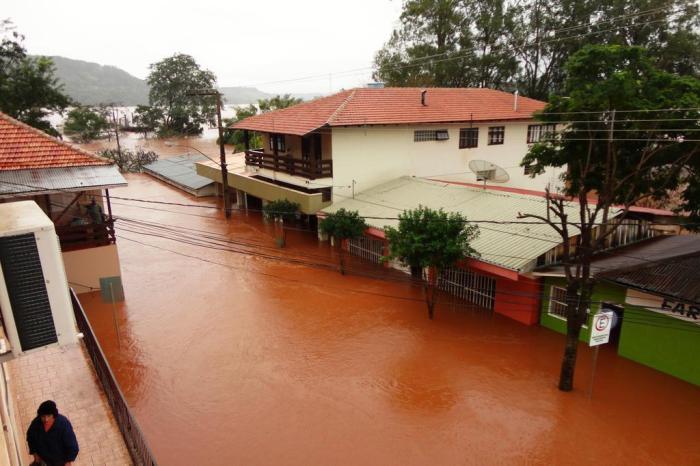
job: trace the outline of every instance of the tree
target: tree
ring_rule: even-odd
[[[262,113],[281,109],[296,105],[304,101],[300,98],[293,97],[289,94],[285,94],[283,95],[277,95],[271,98],[267,99],[258,99],[258,107]],[[248,109],[249,112],[253,108],[252,104]]]
[[[383,48],[376,54],[374,77],[392,86],[442,86],[451,87],[472,86],[511,90],[515,88],[528,97],[546,100],[551,92],[561,92],[564,80],[564,64],[568,57],[587,44],[611,44],[648,47],[653,62],[661,69],[674,73],[698,75],[700,71],[700,16],[695,0],[563,0],[555,3],[542,0],[410,0],[405,2],[399,25]]]
[[[150,73],[146,81],[150,87],[149,94],[149,106],[163,113],[158,123],[158,130],[160,134],[198,134],[202,132],[202,125],[206,123],[214,124],[216,99],[212,96],[194,96],[189,94],[194,92],[216,88],[216,76],[210,71],[201,69],[193,57],[185,54],[177,54],[150,65]]]
[[[340,270],[341,274],[345,274],[344,261],[342,243],[345,240],[355,239],[361,237],[367,228],[367,224],[357,211],[351,211],[341,208],[335,212],[327,214],[325,218],[320,221],[319,226],[320,231],[328,236],[333,237],[339,250],[339,256]]]
[[[145,166],[158,160],[158,154],[152,151],[146,151],[140,148],[134,151],[127,149],[107,149],[100,152],[99,155],[114,162],[122,173],[137,173],[142,171]]]
[[[419,278],[426,269],[430,269],[425,281],[425,294],[429,318],[433,319],[436,296],[435,290],[437,278],[442,270],[455,264],[466,257],[478,257],[478,253],[470,245],[473,240],[477,238],[479,233],[478,226],[469,224],[466,218],[458,213],[448,213],[441,209],[437,211],[423,206],[400,213],[398,228],[386,227],[385,234],[390,246],[390,253],[387,259],[398,258],[403,265],[411,267],[411,273],[414,278]]]
[[[546,99],[551,92],[561,92],[564,81],[564,65],[568,57],[587,44],[641,46],[649,49],[651,58],[663,70],[685,73],[697,73],[700,65],[700,37],[697,33],[698,21],[698,6],[691,0],[615,0],[611,1],[585,0],[565,0],[553,3],[540,0],[518,0],[511,8],[511,22],[508,26],[510,47],[518,59],[520,66],[517,82],[519,89],[529,97]]]
[[[700,187],[700,148],[696,131],[700,105],[700,80],[690,77],[682,77],[656,69],[651,58],[643,48],[618,46],[586,46],[570,58],[565,67],[566,79],[562,95],[553,96],[540,117],[544,122],[565,124],[562,133],[534,145],[523,160],[522,165],[531,167],[534,176],[543,172],[546,166],[565,167],[562,193],[547,193],[547,210],[545,215],[522,215],[521,218],[533,218],[547,223],[561,236],[563,248],[562,262],[567,280],[567,336],[559,383],[560,390],[572,391],[579,335],[586,320],[595,279],[591,271],[591,260],[596,253],[609,245],[613,234],[628,214],[630,207],[646,199],[663,200],[681,190],[683,201],[678,208],[699,215],[700,201],[697,194]],[[580,218],[572,220],[567,214],[572,204],[576,207]]]
[[[86,143],[103,136],[110,128],[110,124],[104,114],[90,107],[77,107],[70,110],[64,123],[64,133],[70,136],[79,142]]]
[[[139,105],[134,109],[133,122],[136,130],[144,133],[144,137],[147,137],[148,132],[152,132],[156,130],[164,119],[164,114],[162,109],[145,105]]]
[[[45,118],[52,112],[63,112],[71,103],[70,99],[63,93],[62,87],[54,75],[55,69],[52,61],[45,57],[29,57],[22,43],[24,37],[17,33],[9,20],[1,20],[0,25],[0,101],[0,110],[17,119],[32,126],[55,136],[61,136],[58,132]]]
[[[285,221],[290,221],[296,218],[296,215],[300,208],[300,204],[290,201],[287,199],[280,199],[282,200],[269,201],[263,208],[263,214],[268,218],[274,218],[281,219]]]
[[[245,145],[243,132],[239,130],[227,130],[224,135],[224,140],[225,144],[234,145],[236,151],[240,151],[245,150]],[[235,110],[236,116],[233,118],[224,119],[224,127],[228,127],[241,120],[257,114],[257,108],[253,105],[247,105],[249,106],[240,107]],[[262,137],[257,133],[249,134],[249,145],[254,148],[262,147]]]
[[[468,31],[466,13],[463,0],[408,0],[404,4],[399,27],[394,30],[388,42],[375,56],[375,79],[383,81],[391,86],[436,86],[457,87],[465,85],[464,78],[464,60],[453,60],[461,52],[460,45],[469,42],[464,33]],[[417,62],[421,66],[405,66]],[[430,59],[435,56],[435,60]]]

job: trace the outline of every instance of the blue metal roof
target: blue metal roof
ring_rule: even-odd
[[[192,155],[188,154],[178,156],[165,158],[144,166],[144,172],[179,186],[186,190],[192,192],[214,184],[211,179],[198,175],[195,168],[195,162],[200,162],[208,159],[201,155]]]

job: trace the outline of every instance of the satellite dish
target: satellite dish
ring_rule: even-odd
[[[476,176],[476,181],[482,181],[485,183],[488,181],[498,183],[504,183],[509,181],[509,175],[503,168],[485,160],[473,160],[469,162],[469,168]]]

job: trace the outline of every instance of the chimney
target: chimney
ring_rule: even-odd
[[[421,91],[421,103],[423,106],[427,106],[427,90],[425,89]]]
[[[517,112],[518,110],[518,97],[519,93],[518,90],[515,90],[514,95],[513,110]]]

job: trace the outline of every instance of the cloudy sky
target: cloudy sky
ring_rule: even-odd
[[[215,72],[220,86],[252,85],[268,92],[324,92],[365,84],[370,78],[370,68],[374,54],[389,37],[398,19],[401,8],[401,0],[355,0],[351,2],[335,0],[227,0],[192,1],[134,0],[107,1],[97,0],[4,0],[0,18],[11,18],[20,33],[26,36],[25,45],[31,54],[54,55],[117,66],[140,78],[146,78],[149,64],[177,52],[191,54],[203,66]]]

